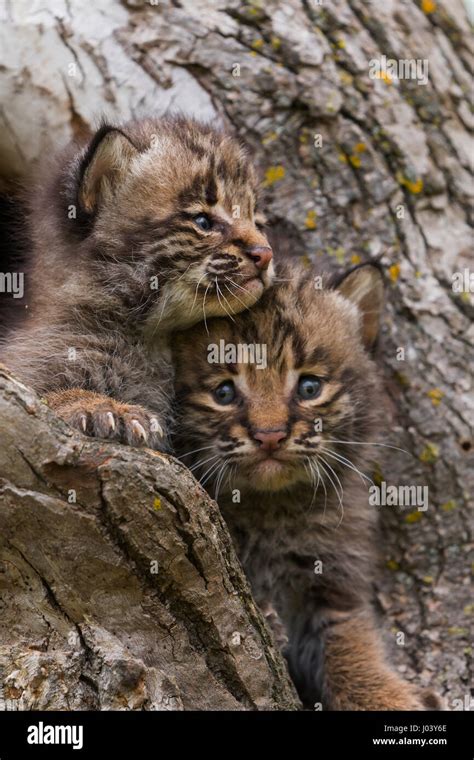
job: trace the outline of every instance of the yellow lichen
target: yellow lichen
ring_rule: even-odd
[[[276,166],[270,167],[266,170],[265,175],[265,179],[263,185],[267,187],[274,185],[278,181],[282,180],[285,175],[285,169],[281,164]]]
[[[380,79],[386,83],[387,85],[391,85],[393,84],[393,80],[391,76],[388,72],[382,71],[380,71],[375,74],[376,78]]]
[[[262,140],[262,144],[265,145],[272,142],[278,138],[278,134],[274,131],[267,133],[263,136]]]
[[[260,50],[263,48],[264,44],[264,40],[262,38],[258,38],[253,41],[252,40],[251,47],[255,50]]]
[[[361,164],[361,158],[356,155],[352,155],[348,157],[351,164],[354,168],[360,168]]]
[[[424,463],[430,464],[434,463],[439,456],[439,447],[437,444],[430,442],[425,447],[418,458]]]
[[[469,615],[473,615],[474,613],[474,604],[471,603],[471,604],[466,605],[463,609],[464,614]]]
[[[351,264],[356,265],[358,265],[360,262],[361,264],[361,257],[357,254],[353,254],[350,259]]]
[[[380,486],[384,478],[379,466],[377,465],[376,464],[376,468],[372,475],[372,479],[374,483],[376,486]]]
[[[308,210],[305,221],[305,227],[310,230],[312,230],[316,229],[317,225],[316,218],[316,211],[312,210]]]
[[[340,152],[338,155],[339,160],[342,162],[346,163],[348,162],[348,158],[344,153]]]
[[[455,500],[452,499],[442,504],[440,508],[445,512],[449,512],[457,508],[457,504]]]
[[[341,38],[337,40],[337,45],[340,49],[344,49],[346,47],[346,43],[344,39],[342,38]]]
[[[424,583],[427,585],[429,585],[433,583],[434,579],[433,577],[429,575],[425,575],[422,579],[423,583]]]
[[[403,387],[409,387],[410,383],[408,379],[405,374],[402,373],[398,371],[394,373],[394,376],[397,382]]]
[[[281,45],[281,41],[278,37],[274,36],[272,36],[271,39],[271,44],[274,50],[278,50],[279,49]]]
[[[392,559],[391,559],[386,562],[386,564],[387,568],[393,571],[396,571],[400,569],[400,566],[398,562]]]
[[[343,70],[341,70],[339,74],[340,78],[341,81],[343,85],[350,85],[353,83],[353,79],[352,75],[347,72]]]
[[[398,280],[400,273],[400,264],[396,263],[392,265],[391,265],[388,270],[389,276],[391,281],[394,283]]]
[[[406,515],[405,520],[407,523],[412,524],[417,522],[421,520],[422,519],[422,515],[423,513],[421,511],[417,510]]]
[[[311,265],[311,260],[308,254],[303,254],[303,255],[299,257],[301,262],[305,268],[309,268]]]
[[[361,153],[366,151],[368,149],[367,148],[365,144],[366,143],[360,142],[355,145],[354,150],[355,153]]]
[[[334,254],[339,264],[343,264],[345,260],[345,251],[343,247],[339,247],[334,250]]]
[[[435,406],[439,406],[444,395],[445,395],[443,391],[442,390],[438,388],[434,388],[427,392],[427,396],[431,399],[433,405]]]
[[[156,510],[160,510],[162,505],[161,504],[161,500],[159,497],[155,497],[153,504],[153,508]]]
[[[435,11],[437,6],[435,1],[433,0],[422,0],[421,7],[424,13],[429,14],[433,13]]]
[[[423,180],[419,178],[413,181],[404,176],[400,174],[398,177],[399,183],[404,186],[413,194],[419,194],[423,189],[424,185]]]
[[[468,633],[468,629],[464,627],[454,626],[447,628],[447,630],[448,634],[453,635],[465,635]]]

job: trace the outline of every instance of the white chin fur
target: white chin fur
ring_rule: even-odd
[[[154,335],[170,330],[185,329],[204,319],[204,306],[206,319],[218,316],[227,316],[226,312],[223,307],[223,303],[228,312],[237,313],[245,308],[253,306],[260,297],[267,283],[267,279],[273,277],[273,268],[271,273],[264,272],[264,282],[256,278],[243,286],[247,292],[245,293],[239,288],[231,288],[232,293],[220,285],[225,298],[221,295],[219,300],[215,292],[207,294],[204,305],[204,294],[199,293],[196,298],[196,283],[177,282],[172,284],[172,292],[165,286],[157,303],[148,316],[146,328],[146,332]]]

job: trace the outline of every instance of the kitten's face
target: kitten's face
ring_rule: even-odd
[[[271,281],[273,272],[272,251],[263,230],[264,218],[257,213],[256,184],[254,172],[245,153],[235,140],[193,122],[183,120],[165,121],[143,121],[129,126],[126,136],[116,130],[107,133],[91,152],[92,157],[84,170],[79,198],[82,207],[93,220],[92,235],[96,245],[95,265],[99,273],[102,266],[107,285],[116,294],[123,294],[149,331],[187,326],[213,316],[234,313],[254,304]]]
[[[374,367],[364,347],[360,327],[361,314],[355,305],[335,291],[317,291],[311,278],[299,272],[291,283],[272,287],[254,309],[237,317],[234,324],[225,320],[213,320],[209,325],[209,337],[204,329],[195,329],[178,337],[176,344],[176,379],[179,420],[177,427],[178,452],[188,466],[196,465],[195,475],[209,485],[218,481],[242,490],[277,491],[302,483],[314,485],[319,477],[329,485],[343,465],[336,457],[346,456],[354,463],[360,462],[361,446],[344,447],[339,441],[366,441],[373,431],[377,384]],[[221,341],[227,346],[262,346],[255,356],[262,368],[254,363],[208,363],[209,347]]]

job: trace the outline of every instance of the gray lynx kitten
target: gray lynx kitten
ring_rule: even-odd
[[[290,672],[305,706],[337,710],[415,710],[438,706],[436,697],[403,680],[387,662],[377,621],[371,606],[372,583],[376,569],[377,513],[369,504],[364,472],[371,462],[371,445],[381,427],[381,387],[370,351],[376,339],[383,298],[382,278],[376,266],[365,265],[351,272],[338,283],[329,283],[321,290],[315,289],[314,273],[307,269],[283,268],[276,274],[283,280],[267,290],[255,307],[230,319],[216,319],[178,335],[173,343],[176,368],[176,452],[215,497],[226,520],[257,602],[271,623],[288,662]],[[266,362],[243,361],[232,356],[233,348],[266,347]],[[216,358],[215,345],[221,345],[227,349]]]
[[[165,447],[171,376],[167,338],[172,329],[186,327],[212,316],[234,313],[254,304],[272,279],[272,254],[257,209],[255,174],[244,150],[231,136],[195,121],[177,117],[137,121],[118,127],[103,125],[88,144],[70,146],[50,167],[30,193],[29,233],[32,244],[28,309],[23,323],[11,332],[0,351],[0,360],[40,393],[60,416],[88,435],[119,440],[131,444]]]

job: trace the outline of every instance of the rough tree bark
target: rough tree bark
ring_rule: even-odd
[[[4,54],[0,74],[0,170],[5,177],[24,174],[43,151],[94,124],[98,114],[118,119],[175,108],[226,122],[253,147],[264,179],[266,209],[277,239],[284,233],[290,241],[284,253],[336,267],[379,256],[388,276],[388,305],[383,331],[382,356],[391,411],[386,420],[386,440],[411,454],[393,450],[378,474],[391,483],[429,486],[428,511],[383,509],[385,567],[375,590],[398,667],[410,678],[435,685],[453,708],[472,688],[472,503],[469,495],[472,484],[472,295],[452,290],[452,275],[469,267],[469,215],[473,192],[469,173],[474,119],[468,100],[473,75],[468,22],[462,0],[301,0],[279,2],[198,0],[102,2],[53,1],[2,4],[0,42]],[[157,456],[77,440],[45,415],[27,391],[9,385],[2,406],[4,499],[0,511],[3,539],[1,561],[8,578],[2,584],[9,626],[0,628],[4,676],[29,707],[60,704],[102,706],[284,707],[296,704],[237,567],[216,509],[185,472]],[[382,57],[429,62],[429,82],[369,77],[369,60]],[[146,564],[156,557],[167,570],[153,581]],[[80,496],[77,505],[65,504],[63,495],[75,482]],[[164,509],[154,513],[151,498],[160,493]]]
[[[91,441],[75,434],[31,392],[0,369],[0,415],[2,434],[0,461],[1,504],[0,515],[0,673],[5,703],[24,709],[294,709],[298,705],[280,655],[274,650],[270,635],[253,601],[216,503],[210,500],[183,465],[161,454]]]

